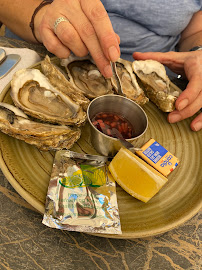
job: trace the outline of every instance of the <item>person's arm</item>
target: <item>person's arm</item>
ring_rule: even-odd
[[[120,57],[119,38],[113,30],[111,22],[105,9],[100,0],[54,0],[51,4],[44,6],[36,15],[34,23],[35,29],[35,34],[38,40],[43,43],[47,50],[51,52],[60,58],[64,58],[68,57],[71,51],[78,56],[84,56],[90,53],[102,74],[106,77],[112,77],[112,71],[110,61],[115,61]],[[18,0],[14,1],[10,0],[0,0],[0,20],[13,31],[13,32],[26,40],[35,42],[34,38],[30,29],[29,24],[33,13],[36,8],[41,2],[40,0]],[[66,20],[58,24],[56,32],[54,30],[54,25],[57,19],[62,17]]]
[[[29,26],[30,21],[33,13],[36,8],[41,2],[41,0],[25,0],[27,1],[19,0],[14,0],[16,1],[8,0],[0,0],[0,21],[4,24],[13,32],[17,35],[25,40],[37,43],[35,39]],[[40,12],[42,12],[44,8],[42,8]]]
[[[190,22],[183,32],[182,32],[180,41],[179,42],[179,51],[185,52],[196,46],[202,46],[202,11],[198,11],[200,12],[195,13]]]

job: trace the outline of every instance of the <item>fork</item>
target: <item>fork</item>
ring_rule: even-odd
[[[125,139],[124,138],[117,128],[110,128],[112,127],[105,123],[104,122],[104,126],[101,126],[99,122],[98,123],[98,124],[100,128],[101,131],[105,134],[107,134],[107,130],[110,130],[112,136],[118,139],[122,145],[132,152],[135,153],[137,151],[142,151],[142,149],[140,148],[135,147],[134,145]]]
[[[117,85],[117,91],[118,95],[125,96],[125,94],[123,92],[120,78],[119,78],[116,67],[116,63],[114,62],[110,62],[111,64],[113,75],[116,81]]]

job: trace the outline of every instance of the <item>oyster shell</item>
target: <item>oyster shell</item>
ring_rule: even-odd
[[[132,62],[119,58],[117,62],[116,60],[116,69],[121,82],[123,92],[127,98],[128,98],[134,101],[140,105],[143,105],[149,101],[149,100],[145,95],[145,94],[143,90],[139,85],[137,81],[136,76],[133,72],[132,66]],[[115,78],[113,77],[111,79],[113,85],[117,92],[117,87]]]
[[[132,67],[134,72],[139,78],[149,99],[159,107],[162,111],[166,112],[170,112],[174,110],[175,108],[175,102],[181,91],[177,86],[173,87],[170,80],[166,74],[166,72],[165,68],[161,63],[154,60],[137,60],[132,63]]]
[[[86,111],[90,101],[88,98],[86,98],[80,89],[75,89],[73,86],[67,79],[63,73],[59,68],[59,67],[51,63],[49,56],[47,55],[43,61],[41,63],[42,70],[45,76],[49,79],[50,83],[60,91],[67,95],[77,104],[81,106]]]
[[[65,67],[71,84],[80,91],[82,91],[84,95],[90,99],[92,99],[99,96],[109,94],[113,94],[113,87],[110,79],[106,79],[100,72],[97,67],[94,63],[92,59],[89,55],[85,57],[79,57],[72,55],[71,55],[66,59],[62,59],[61,61],[61,65]]]
[[[61,92],[55,87],[49,81],[39,70],[35,69],[22,69],[15,73],[11,82],[11,96],[15,105],[23,110],[27,114],[35,118],[42,120],[46,122],[57,123],[65,125],[71,125],[75,124],[79,125],[86,120],[86,114],[83,110],[81,106],[76,103],[67,95]]]
[[[12,105],[4,103],[0,103],[0,130],[6,134],[21,140],[26,141],[24,142],[37,146],[41,150],[58,150],[63,148],[68,149],[72,147],[72,146],[80,137],[81,132],[79,128],[72,128],[65,126],[54,125],[45,123],[36,122],[29,119],[26,114],[25,114],[18,108]]]

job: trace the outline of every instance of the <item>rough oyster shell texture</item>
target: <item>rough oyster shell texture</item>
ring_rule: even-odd
[[[138,60],[140,61],[135,61],[132,63],[132,67],[135,74],[138,76],[146,94],[151,101],[156,104],[159,108],[160,109],[165,112],[170,112],[174,110],[175,108],[175,102],[181,91],[177,86],[175,87],[171,82],[166,73],[165,67],[160,63],[154,60]]]
[[[65,148],[71,148],[75,141],[79,139],[81,132],[79,128],[73,127],[71,128],[67,126],[55,125],[33,121],[28,118],[26,114],[25,114],[18,108],[12,105],[4,103],[0,103],[0,127],[1,131],[5,133],[18,139],[23,140],[28,143],[37,146],[41,150],[53,150]]]
[[[37,146],[40,150],[51,150],[68,149],[72,147],[74,143],[80,138],[81,133],[80,126],[86,122],[86,113],[85,111],[90,101],[80,92],[80,93],[70,84],[61,70],[56,66],[52,64],[48,56],[41,62],[41,67],[44,72],[44,74],[38,69],[23,69],[16,72],[12,78],[10,94],[15,105],[15,106],[1,103],[0,116],[0,130],[9,135],[33,145]],[[32,117],[30,119],[27,115]]]
[[[167,112],[173,111],[175,107],[174,104],[181,91],[178,87],[173,85],[166,74],[165,67],[159,62],[152,60],[136,61],[132,62],[119,58],[116,64],[117,68],[117,72],[121,81],[124,95],[128,98],[133,100],[141,106],[147,103],[149,99],[159,107],[162,111]],[[61,65],[65,67],[68,75],[69,81],[77,90],[83,92],[84,95],[90,99],[92,99],[100,95],[116,93],[117,91],[117,86],[114,78],[109,79],[105,79],[98,70],[92,59],[89,55],[81,58],[71,55],[68,58],[61,61]]]
[[[11,84],[11,96],[15,105],[23,110],[27,114],[33,117],[44,121],[53,123],[57,123],[65,125],[77,124],[78,125],[84,122],[86,118],[86,114],[81,107],[68,96],[60,91],[50,83],[46,76],[36,69],[23,69],[16,72],[13,77]]]
[[[82,91],[85,96],[90,99],[103,95],[109,94],[113,94],[117,92],[117,87],[114,78],[108,79],[104,78],[98,69],[90,55],[83,57],[78,57],[71,55],[66,59],[61,59],[61,65],[65,67],[69,78],[70,83],[79,91]],[[120,77],[123,89],[125,96],[135,101],[140,105],[144,105],[148,100],[144,93],[143,89],[137,84],[136,76],[133,72],[132,67],[132,62],[125,60],[120,58],[117,62],[117,70]]]
[[[81,106],[86,111],[89,104],[89,99],[84,96],[83,92],[78,89],[75,92],[75,87],[73,87],[72,83],[68,81],[67,76],[67,74],[63,73],[63,71],[59,69],[60,68],[52,63],[51,63],[50,59],[47,55],[44,60],[41,63],[41,67],[44,74],[49,80],[51,84],[55,87],[60,91],[71,98],[75,103]]]
[[[48,55],[41,63],[41,68],[42,72],[38,69],[22,69],[14,74],[11,84],[11,96],[16,107],[11,107],[7,104],[0,104],[0,130],[7,134],[35,145],[40,149],[44,150],[69,148],[79,139],[81,132],[79,126],[85,123],[86,117],[86,110],[90,100],[101,95],[116,93],[117,86],[114,79],[105,79],[99,71],[90,56],[80,58],[71,55],[68,59],[61,60],[61,68],[53,64]],[[144,105],[150,99],[163,111],[168,112],[174,110],[174,103],[180,91],[177,87],[174,88],[166,74],[164,66],[157,62],[152,60],[138,61],[131,62],[121,59],[117,60],[117,71],[120,78],[125,96],[135,101],[140,105]],[[62,66],[66,68],[66,73],[62,70]],[[30,119],[27,115],[31,116]]]
[[[111,83],[111,79],[105,79],[98,69],[93,60],[89,55],[85,57],[77,57],[73,55],[71,55],[66,59],[61,60],[61,65],[65,67],[67,72],[67,74],[71,83],[78,91],[82,91],[82,92],[87,98],[92,99],[99,96],[107,94],[113,94],[113,87]]]
[[[117,62],[116,61],[116,66],[117,72],[121,82],[123,92],[127,98],[128,98],[134,101],[140,105],[142,106],[143,105],[149,101],[149,100],[146,96],[143,90],[138,83],[137,80],[136,76],[133,71],[132,66],[132,62],[119,58]],[[116,80],[113,77],[111,78],[114,88],[117,90]]]

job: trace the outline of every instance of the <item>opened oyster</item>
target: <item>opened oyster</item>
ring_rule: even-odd
[[[75,89],[73,86],[67,79],[61,70],[51,62],[49,56],[46,56],[44,60],[41,63],[42,70],[45,76],[49,79],[50,83],[60,91],[71,98],[75,103],[81,106],[86,111],[89,104],[89,99],[84,96],[83,92],[79,89]]]
[[[72,85],[80,91],[82,91],[85,96],[91,99],[92,99],[99,96],[109,94],[113,94],[113,87],[110,79],[106,79],[100,72],[90,56],[82,57],[77,57],[73,55],[71,55],[66,59],[61,60],[61,65],[65,67],[69,78]]]
[[[166,112],[170,112],[174,110],[175,108],[175,102],[181,91],[177,86],[173,86],[172,87],[171,82],[166,74],[166,71],[164,66],[160,63],[154,60],[138,60],[140,61],[135,61],[132,63],[132,67],[134,72],[139,78],[149,99],[159,107],[162,111]]]
[[[64,149],[62,148],[68,149],[72,147],[72,146],[80,137],[81,132],[79,128],[72,128],[65,126],[54,125],[50,124],[37,122],[30,120],[26,114],[25,114],[18,108],[9,104],[4,103],[0,103],[0,130],[5,133],[16,138],[24,141],[28,143],[37,146],[41,150],[53,150]]]
[[[119,58],[117,62],[116,60],[116,69],[121,82],[123,92],[127,98],[128,98],[134,101],[140,105],[143,105],[149,101],[149,100],[145,95],[145,94],[143,90],[139,85],[137,81],[136,76],[133,72],[132,66],[132,62]],[[117,90],[116,80],[113,76],[111,79],[114,87]]]
[[[15,73],[12,80],[11,85],[11,96],[16,106],[20,108],[27,114],[33,117],[47,122],[63,124],[64,125],[70,125],[74,124],[79,125],[83,123],[86,119],[86,114],[81,107],[68,96],[60,91],[50,83],[50,81],[39,70],[35,69],[22,69]]]

